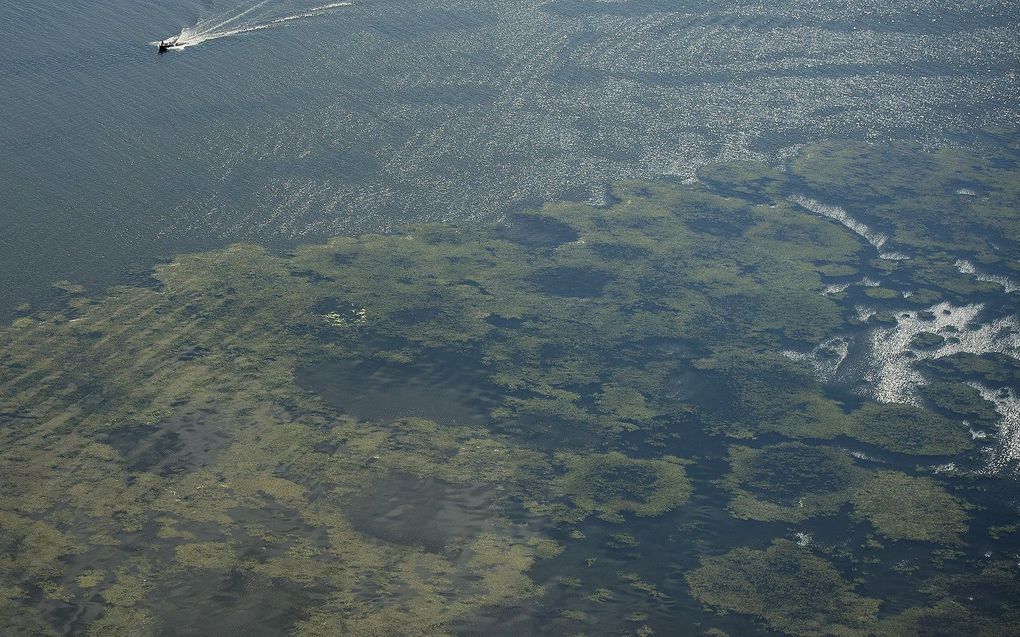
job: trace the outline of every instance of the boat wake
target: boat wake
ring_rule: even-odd
[[[292,21],[319,16],[353,4],[350,0],[331,3],[315,7],[296,13],[270,19],[260,15],[260,10],[271,0],[262,0],[246,8],[234,10],[214,17],[201,20],[193,26],[183,28],[179,34],[160,41],[150,42],[154,46],[159,47],[163,42],[172,43],[170,49],[181,49],[203,43],[208,41],[281,26]]]

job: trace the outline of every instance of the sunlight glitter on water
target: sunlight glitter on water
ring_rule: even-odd
[[[870,370],[864,374],[871,385],[874,398],[882,402],[918,403],[916,388],[924,383],[924,377],[913,367],[916,360],[928,360],[963,352],[978,354],[993,352],[1003,353],[1016,357],[1020,352],[1020,324],[1015,317],[1000,318],[987,323],[974,325],[984,307],[983,303],[956,307],[945,301],[926,310],[935,316],[930,320],[924,320],[918,311],[899,314],[896,326],[876,328],[870,335],[869,352]],[[923,332],[931,332],[944,336],[947,340],[942,346],[928,350],[911,347],[911,339]]]
[[[805,361],[812,365],[818,377],[825,382],[831,382],[835,377],[840,366],[848,356],[851,342],[847,337],[834,337],[823,342],[809,352],[798,352],[794,350],[787,350],[782,352],[784,356],[797,361]]]
[[[998,390],[990,388],[979,383],[967,383],[980,392],[982,398],[994,404],[996,410],[1000,417],[998,425],[997,436],[999,444],[988,449],[989,459],[985,470],[990,473],[996,473],[1013,465],[1014,470],[1020,471],[1020,398],[1013,389],[1005,388]]]
[[[853,218],[847,211],[840,207],[826,204],[805,196],[796,195],[789,197],[791,201],[803,208],[818,215],[834,220],[846,227],[862,238],[879,251],[889,238],[886,234],[871,229],[868,225]]]

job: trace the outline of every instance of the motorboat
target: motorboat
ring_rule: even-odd
[[[179,40],[179,36],[176,36],[166,40],[161,40],[158,45],[158,52],[161,54],[167,51],[172,48],[183,46],[183,44]]]

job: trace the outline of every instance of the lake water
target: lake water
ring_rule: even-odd
[[[4,44],[0,66],[0,315],[21,301],[42,302],[49,282],[62,279],[99,287],[175,253],[247,240],[276,245],[428,219],[496,218],[524,203],[563,198],[604,200],[606,182],[623,177],[691,176],[699,165],[726,158],[786,158],[801,144],[828,137],[974,143],[967,130],[1015,124],[1020,113],[1017,38],[1019,7],[1009,0],[854,2],[603,2],[576,0],[493,2],[366,0],[272,28],[211,41],[181,52],[159,57],[149,43],[211,18],[254,9],[230,25],[255,26],[328,4],[319,0],[252,2],[18,2],[0,1],[0,35]]]
[[[19,2],[0,0],[0,632],[13,635],[706,635],[1020,635],[1020,132],[1020,6],[1013,0],[824,1],[508,0]],[[158,55],[155,43],[173,35],[185,46]]]

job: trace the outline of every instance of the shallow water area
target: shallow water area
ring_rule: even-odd
[[[187,578],[176,581],[166,581],[159,593],[161,601],[155,606],[158,615],[153,632],[160,637],[235,636],[247,635],[269,637],[287,630],[301,615],[300,609],[320,601],[321,597],[306,587],[294,586],[262,576],[236,571],[219,578]]]
[[[430,552],[440,553],[485,531],[495,529],[493,522],[497,515],[491,485],[460,486],[397,472],[387,474],[348,503],[348,516],[354,528],[361,532],[384,541],[402,545],[419,546]]]
[[[477,379],[468,362],[453,354],[440,354],[410,363],[393,363],[369,360],[335,360],[296,370],[295,380],[299,386],[315,392],[341,412],[367,421],[385,421],[403,417],[420,417],[451,424],[483,425],[489,421],[489,410],[497,403],[493,389],[478,386]]]

